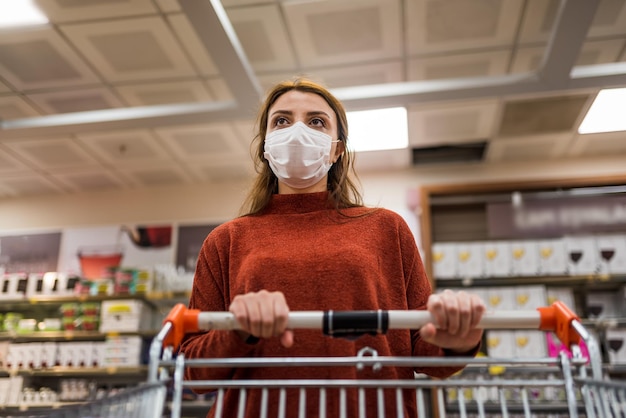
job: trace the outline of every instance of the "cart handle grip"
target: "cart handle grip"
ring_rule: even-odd
[[[579,317],[561,301],[556,301],[551,306],[545,307],[541,307],[537,309],[540,313],[541,321],[539,329],[545,331],[553,331],[564,345],[569,348],[573,344],[579,344],[581,336],[579,334],[572,325],[572,320],[580,321]]]
[[[417,329],[428,323],[434,322],[430,312],[423,310],[380,310],[376,311],[293,311],[289,313],[287,329],[315,329],[322,330],[324,334],[336,337],[355,337],[366,334],[384,334],[390,329]],[[509,310],[487,311],[476,327],[486,329],[530,329],[546,331],[553,331],[566,346],[579,343],[580,337],[571,325],[573,320],[578,320],[577,315],[561,302],[558,301],[547,307],[541,307],[536,310]],[[186,334],[207,330],[240,330],[241,326],[231,312],[201,312],[196,309],[188,309],[183,303],[175,305],[163,322],[170,323],[172,328],[163,341],[163,346],[173,346],[176,350]]]

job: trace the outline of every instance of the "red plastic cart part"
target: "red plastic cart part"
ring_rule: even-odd
[[[579,320],[579,317],[563,303],[559,301],[555,301],[551,306],[538,308],[540,315],[540,330],[545,331],[553,331],[564,345],[569,348],[573,344],[579,344],[580,340],[580,336],[571,325],[572,320]]]
[[[198,316],[201,310],[193,309],[188,309],[184,304],[180,303],[174,306],[163,321],[163,324],[170,322],[172,326],[170,331],[163,340],[163,347],[172,346],[174,350],[177,350],[184,337],[188,333],[199,332],[198,321]]]

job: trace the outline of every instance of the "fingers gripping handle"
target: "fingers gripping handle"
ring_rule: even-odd
[[[559,301],[556,301],[551,306],[538,308],[541,320],[540,323],[540,330],[547,331],[553,331],[564,345],[570,348],[572,344],[579,344],[580,340],[580,336],[572,325],[572,321],[579,320],[579,317],[563,303]]]
[[[189,333],[198,332],[200,329],[198,325],[198,318],[200,311],[195,309],[188,309],[184,304],[179,303],[172,308],[162,323],[170,323],[171,327],[170,331],[164,339],[163,342],[163,347],[171,346],[176,350],[184,338],[185,334]]]

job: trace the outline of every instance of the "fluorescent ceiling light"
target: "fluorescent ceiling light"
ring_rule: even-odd
[[[0,28],[4,28],[45,24],[48,23],[48,19],[31,0],[0,0]]]
[[[580,126],[578,130],[579,134],[585,134],[622,131],[626,131],[626,88],[620,88],[616,89],[606,89],[599,92]]]
[[[347,112],[349,136],[348,144],[350,148],[357,152],[364,151],[399,149],[408,148],[408,134],[407,113],[406,108],[402,107],[391,108],[351,112]]]

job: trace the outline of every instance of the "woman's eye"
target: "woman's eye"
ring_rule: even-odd
[[[288,121],[286,118],[282,117],[279,117],[275,120],[274,125],[276,126],[280,126],[284,125],[288,123]]]
[[[321,127],[325,126],[324,120],[320,118],[315,118],[311,120],[310,124],[317,127]]]

